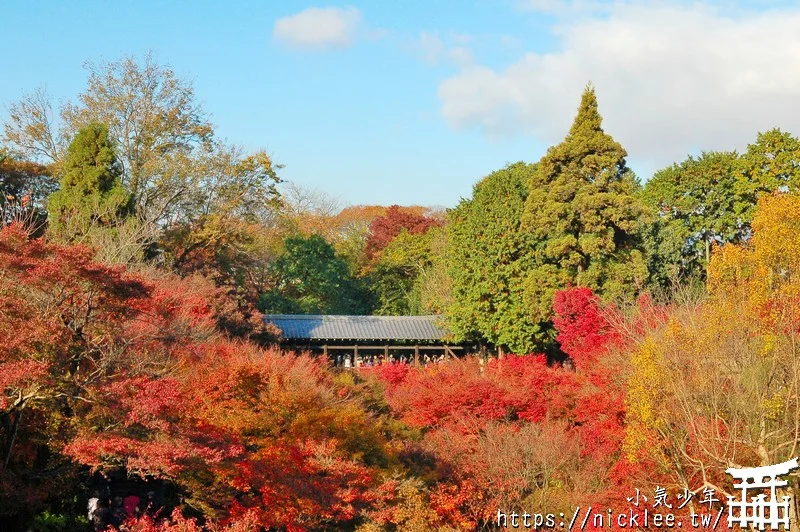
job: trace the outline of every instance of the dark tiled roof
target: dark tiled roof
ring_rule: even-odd
[[[339,340],[441,340],[449,333],[439,326],[440,316],[361,316],[339,315],[284,315],[275,314],[264,316],[265,322],[273,324],[279,328],[286,339]]]

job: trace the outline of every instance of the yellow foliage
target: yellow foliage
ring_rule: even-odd
[[[625,437],[624,448],[627,457],[631,460],[648,445],[648,435],[654,430],[658,430],[663,423],[659,415],[657,406],[664,391],[663,386],[664,382],[661,364],[663,355],[653,336],[649,336],[644,342],[634,353],[631,359],[632,373],[630,378],[626,403],[628,426]]]
[[[707,287],[710,292],[715,293],[723,290],[727,291],[740,285],[749,277],[752,259],[752,253],[744,247],[730,245],[715,249],[709,264],[707,275]]]
[[[796,277],[800,269],[800,201],[798,196],[786,194],[779,194],[763,198],[758,203],[758,208],[752,224],[754,235],[752,239],[755,261],[760,264],[768,265],[774,274],[784,277]]]
[[[777,341],[777,337],[773,334],[768,333],[763,335],[762,340],[763,344],[761,350],[759,354],[762,358],[769,357],[774,352],[776,345]]]
[[[800,299],[800,221],[800,197],[788,194],[777,194],[761,198],[752,225],[755,234],[747,246],[735,246],[729,245],[715,251],[710,262],[708,272],[708,290],[718,304],[725,305],[732,299],[747,303],[738,310],[760,318],[763,331],[767,331],[786,318],[798,314],[797,304]]]
[[[708,269],[707,297],[670,307],[670,317],[665,326],[649,330],[646,338],[633,353],[627,400],[627,424],[623,450],[630,460],[647,460],[650,475],[668,474],[677,486],[698,478],[725,480],[725,470],[733,463],[777,463],[791,458],[800,442],[800,420],[798,392],[800,385],[800,240],[800,196],[785,194],[760,199],[753,224],[754,234],[746,245],[728,245],[714,250]]]
[[[786,406],[786,390],[784,389],[778,392],[771,397],[762,402],[762,408],[765,418],[770,421],[775,422],[779,421],[784,413]]]

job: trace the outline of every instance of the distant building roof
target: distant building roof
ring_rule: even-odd
[[[328,340],[429,340],[440,341],[449,333],[438,325],[440,316],[365,316],[343,315],[296,315],[274,314],[264,316],[264,321],[275,325],[281,330],[284,338],[289,339]]]

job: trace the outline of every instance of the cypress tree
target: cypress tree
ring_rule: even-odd
[[[117,158],[105,124],[93,123],[80,129],[68,148],[60,176],[60,188],[50,196],[48,203],[49,229],[51,236],[63,241],[87,241],[92,244],[97,232],[114,227],[132,212],[132,198],[121,183],[122,167]]]
[[[531,320],[519,279],[524,277],[529,268],[529,258],[519,229],[530,181],[536,172],[536,166],[519,162],[492,173],[475,185],[472,198],[463,200],[449,213],[448,234],[448,273],[450,277],[452,302],[447,311],[448,325],[459,341],[484,339],[498,346],[505,346],[518,353],[526,353],[540,348],[546,335],[546,328]]]
[[[577,115],[565,140],[550,149],[540,161],[531,181],[521,222],[521,229],[531,255],[530,268],[524,281],[525,297],[533,322],[548,322],[552,315],[552,304],[555,291],[570,285],[585,286],[607,297],[631,296],[647,282],[648,272],[637,234],[644,211],[637,197],[640,186],[636,177],[626,164],[626,150],[603,130],[594,89],[588,85],[583,93]]]

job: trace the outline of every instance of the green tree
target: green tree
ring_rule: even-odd
[[[648,272],[638,233],[644,209],[636,196],[640,187],[634,174],[626,165],[626,150],[603,130],[594,89],[588,86],[583,93],[578,113],[565,140],[550,149],[540,161],[531,181],[521,226],[531,254],[530,266],[524,270],[527,275],[524,290],[533,323],[547,323],[551,317],[554,292],[569,285],[587,286],[600,295],[612,298],[630,296],[647,282]]]
[[[267,313],[318,314],[366,314],[370,309],[368,296],[350,272],[346,261],[336,255],[333,247],[319,235],[289,237],[284,241],[285,251],[275,262],[272,267],[273,287],[260,298],[259,309]]]
[[[789,133],[776,128],[763,133],[758,133],[755,143],[750,144],[740,160],[736,192],[742,197],[741,218],[749,224],[753,217],[757,201],[760,195],[777,191],[800,192],[800,140]]]
[[[113,62],[86,65],[89,74],[87,87],[74,102],[67,102],[54,112],[48,95],[41,89],[11,104],[3,136],[8,145],[34,161],[47,163],[57,170],[65,163],[67,139],[73,138],[81,127],[98,122],[106,124],[117,154],[121,181],[133,198],[137,216],[141,222],[138,232],[141,247],[153,246],[165,224],[186,223],[193,228],[204,226],[201,218],[221,209],[254,215],[271,222],[276,183],[280,181],[274,171],[279,167],[262,151],[248,154],[215,138],[213,125],[197,100],[191,83],[177,75],[172,69],[157,62],[151,53],[142,58],[130,56]]]
[[[653,263],[654,274],[664,285],[671,279],[684,279],[688,277],[704,277],[712,245],[740,241],[749,233],[748,216],[750,199],[747,194],[742,194],[738,176],[739,155],[735,152],[704,152],[698,157],[690,157],[658,172],[650,179],[644,188],[642,198],[652,209],[657,227],[650,250],[659,257]]]
[[[420,296],[420,314],[427,314],[446,315],[447,309],[453,304],[452,291],[452,281],[448,270],[450,258],[448,254],[449,240],[446,227],[430,229],[431,237],[429,252],[430,266],[424,269],[416,282],[417,290]]]
[[[368,276],[369,285],[377,300],[376,315],[418,315],[423,314],[421,277],[432,267],[432,245],[436,233],[443,231],[439,228],[434,228],[422,233],[411,233],[405,229],[384,248],[373,265]]]
[[[119,235],[132,211],[132,198],[120,182],[121,168],[105,124],[94,123],[80,129],[68,148],[60,176],[60,188],[50,196],[48,203],[50,222],[48,231],[51,237],[61,242],[81,242],[99,248],[102,253],[108,253],[104,246],[109,235]]]
[[[536,166],[519,162],[492,173],[475,185],[472,198],[463,200],[450,212],[447,227],[447,253],[451,295],[446,314],[449,326],[458,340],[476,340],[482,338],[496,345],[505,345],[517,352],[528,352],[542,346],[547,337],[547,326],[532,320],[524,296],[522,284],[518,281],[528,272],[530,258],[524,237],[519,230],[529,184],[536,173]]]

